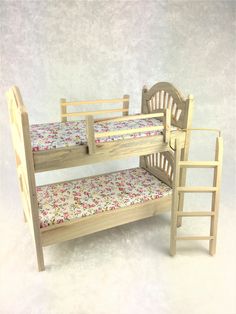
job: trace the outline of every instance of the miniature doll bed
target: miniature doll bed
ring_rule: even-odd
[[[123,109],[117,111],[125,113],[123,117],[94,120],[93,116],[104,112],[104,110],[93,112],[67,113],[67,107],[81,105],[88,102],[72,102],[61,101],[61,109],[62,123],[29,126],[28,115],[17,87],[11,88],[7,94],[8,103],[10,111],[12,133],[20,188],[23,204],[24,214],[32,233],[36,249],[39,270],[44,270],[43,246],[71,239],[126,223],[155,215],[171,208],[171,191],[173,179],[174,165],[173,152],[171,148],[177,137],[180,144],[182,156],[187,160],[189,141],[189,134],[185,129],[190,127],[192,112],[192,97],[184,99],[170,83],[158,83],[149,90],[143,88],[142,99],[142,114],[133,116],[126,115],[128,111],[128,97],[103,102],[114,102],[123,101]],[[37,187],[35,181],[35,172],[64,168],[98,162],[110,159],[124,158],[129,156],[140,156],[140,168],[128,169],[120,172]],[[69,116],[86,115],[86,121],[66,121]],[[185,168],[180,172],[181,182],[185,181]],[[102,103],[101,100],[90,103]],[[115,111],[111,108],[106,113]]]

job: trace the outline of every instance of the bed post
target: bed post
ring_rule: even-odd
[[[18,178],[20,187],[21,197],[23,203],[24,215],[26,218],[32,234],[36,250],[38,268],[39,272],[45,269],[44,264],[43,252],[39,219],[35,177],[34,167],[28,119],[28,115],[26,111],[18,88],[13,86],[7,93],[7,98],[10,114],[12,137],[15,154]]]
[[[125,109],[129,110],[129,95],[123,95],[123,109]],[[128,116],[129,112],[128,111],[124,111],[123,114],[123,116]]]
[[[189,129],[191,128],[192,124],[192,119],[193,109],[194,99],[192,95],[189,95],[187,99],[186,100],[186,110],[185,115],[184,128]],[[184,148],[181,151],[181,160],[188,160],[189,152],[190,141],[191,131],[187,130],[186,131],[186,135]],[[180,186],[184,186],[186,182],[186,180],[187,168],[181,168],[180,171]],[[184,202],[184,193],[180,193],[178,211],[182,211],[183,210]],[[178,217],[177,224],[178,228],[182,225],[182,217]]]
[[[95,135],[94,132],[94,119],[92,115],[88,115],[87,117],[86,115],[86,130],[87,138],[88,152],[90,155],[95,153],[96,151]]]
[[[66,99],[62,98],[61,100],[60,98],[60,102],[61,116],[61,122],[67,122],[67,117],[62,115],[67,114],[67,107],[62,104],[65,103],[66,103]]]
[[[142,93],[141,106],[141,113],[144,114],[149,113],[146,103],[146,94],[148,90],[148,88],[145,84],[142,89]],[[143,168],[146,166],[145,156],[140,156],[139,159],[139,166]]]

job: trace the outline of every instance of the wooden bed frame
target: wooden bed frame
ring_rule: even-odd
[[[75,102],[66,102],[65,98],[61,102],[61,118],[64,123],[68,117],[86,116],[87,128],[87,145],[83,145],[32,152],[28,115],[17,87],[12,87],[7,94],[10,116],[13,144],[15,152],[17,170],[25,218],[29,225],[35,244],[39,272],[44,270],[43,246],[49,245],[127,223],[152,216],[171,209],[171,196],[167,196],[160,199],[150,201],[140,204],[105,212],[40,229],[35,177],[36,172],[46,171],[94,163],[106,160],[124,158],[130,156],[140,156],[140,167],[144,168],[172,188],[174,169],[174,156],[172,148],[177,138],[182,156],[187,161],[190,137],[190,133],[186,129],[191,127],[193,99],[190,95],[186,100],[170,83],[158,83],[150,89],[143,87],[142,96],[142,116],[128,116],[129,97],[126,95],[121,99]],[[152,127],[152,130],[163,130],[163,135],[149,136],[143,138],[129,139],[97,144],[94,140],[101,136],[128,134],[126,131],[106,132],[101,135],[94,132],[94,120],[93,115],[116,112],[112,110],[102,110],[94,112],[72,113],[67,112],[67,106],[79,106],[83,104],[117,103],[122,101],[123,107],[118,111],[123,113],[123,117],[111,118],[107,121],[118,121],[141,118],[159,117],[164,122],[162,127]],[[186,169],[182,168],[180,172],[180,180],[183,185],[186,178]],[[177,127],[175,131],[170,131],[170,125]],[[183,206],[183,198],[179,204],[179,211]],[[145,130],[139,128],[136,132]],[[127,131],[131,133],[135,133],[131,130]]]

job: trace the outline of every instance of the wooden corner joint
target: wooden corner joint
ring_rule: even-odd
[[[171,122],[171,112],[169,108],[167,108],[164,112],[164,117],[163,121],[164,127],[164,141],[165,143],[169,143],[170,138]]]
[[[86,131],[87,137],[88,153],[91,155],[95,153],[96,151],[95,135],[94,128],[94,119],[92,115],[88,115],[87,117],[86,115]]]

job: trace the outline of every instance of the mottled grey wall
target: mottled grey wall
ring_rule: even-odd
[[[31,123],[41,123],[59,120],[59,98],[64,97],[70,99],[85,99],[120,96],[124,93],[129,93],[131,97],[131,111],[137,113],[140,109],[141,88],[145,83],[149,86],[158,81],[171,81],[186,95],[191,92],[195,97],[195,109],[193,123],[194,127],[216,127],[223,130],[225,146],[223,190],[233,192],[232,186],[235,182],[235,127],[236,123],[235,104],[235,55],[236,51],[235,34],[235,2],[205,1],[60,1],[0,1],[1,37],[1,86],[0,99],[1,109],[0,113],[1,141],[1,201],[5,208],[18,196],[14,160],[8,121],[7,107],[4,92],[13,84],[19,86],[29,112]],[[137,158],[127,160],[67,170],[38,176],[38,182],[58,180],[100,172],[137,165]],[[201,147],[201,152],[207,151],[208,144],[197,137],[192,145]],[[228,192],[226,201],[234,200]],[[192,153],[197,156],[196,148]]]

